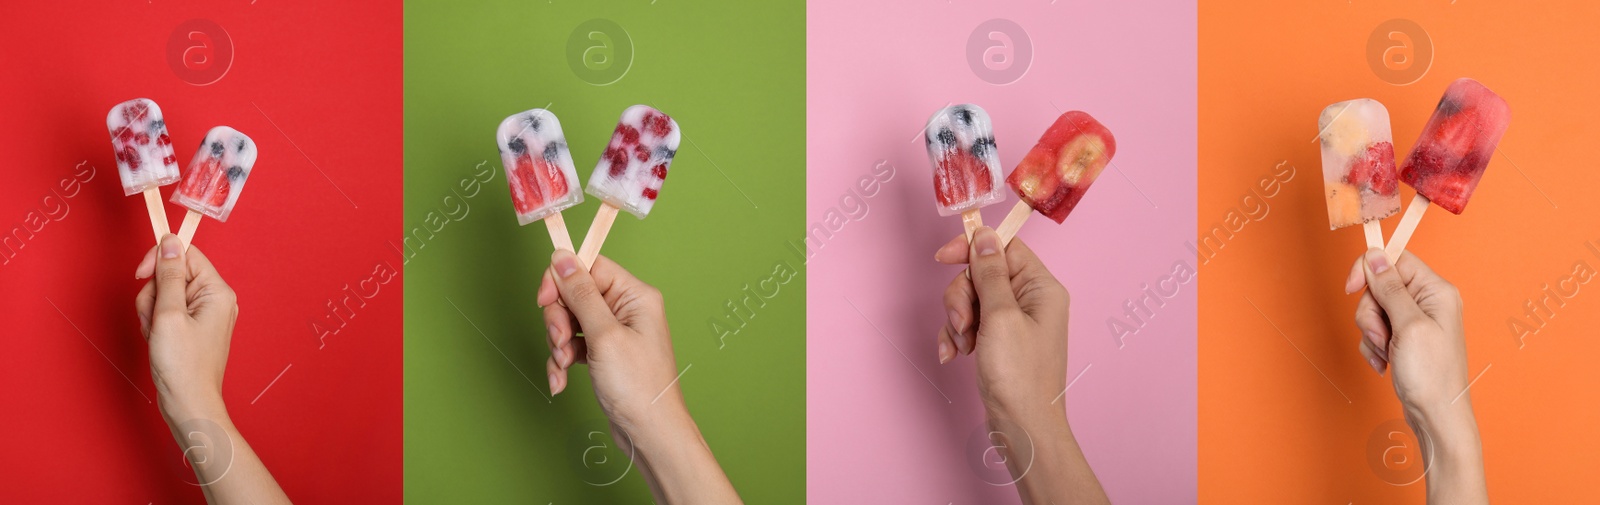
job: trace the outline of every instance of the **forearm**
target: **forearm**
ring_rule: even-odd
[[[683,407],[670,407],[662,405],[659,415],[642,422],[630,429],[627,435],[635,453],[641,473],[658,503],[731,504],[742,502],[717,462],[694,422]]]
[[[1427,497],[1429,504],[1489,504],[1486,486],[1481,441],[1469,397],[1464,396],[1453,404],[1441,406],[1435,413],[1407,412],[1407,418],[1417,436],[1425,458]]]
[[[1018,415],[1011,415],[991,410],[988,415],[990,429],[1005,442],[1003,447],[997,446],[1005,455],[1008,468],[1016,482],[1017,489],[1024,502],[1030,504],[1069,503],[1110,503],[1077,443],[1064,413],[1055,408],[1045,411]]]
[[[164,409],[163,413],[175,439],[196,474],[196,480],[210,504],[289,504],[289,500],[250,446],[231,421],[220,399]]]

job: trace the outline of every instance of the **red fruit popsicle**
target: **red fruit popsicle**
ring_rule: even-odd
[[[1475,80],[1464,78],[1452,83],[1447,89],[1413,149],[1399,167],[1400,179],[1417,190],[1417,194],[1392,237],[1386,252],[1393,261],[1400,255],[1430,202],[1455,214],[1461,213],[1482,177],[1498,143],[1509,125],[1510,111],[1506,101]]]
[[[1007,183],[1021,199],[997,230],[1003,243],[1008,243],[1034,209],[1060,224],[1064,221],[1115,154],[1116,144],[1111,132],[1087,113],[1079,111],[1070,111],[1061,115],[1027,154],[1007,179]]]

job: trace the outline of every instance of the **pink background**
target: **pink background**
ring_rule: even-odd
[[[993,117],[1002,162],[1009,171],[1063,110],[1086,110],[1112,129],[1119,145],[1116,158],[1063,226],[1035,214],[1019,236],[1040,253],[1073,295],[1068,381],[1065,403],[1074,432],[1112,500],[1121,503],[1194,503],[1196,494],[1196,282],[1192,280],[1120,348],[1107,320],[1124,314],[1123,304],[1171,273],[1179,260],[1195,266],[1187,245],[1196,232],[1196,14],[1193,2],[1026,3],[862,2],[830,0],[808,3],[808,234],[880,159],[894,166],[896,175],[855,214],[817,248],[808,265],[808,499],[816,503],[1017,503],[1014,488],[992,486],[980,479],[967,443],[984,423],[970,356],[938,365],[935,336],[943,323],[942,290],[960,269],[932,262],[934,249],[961,231],[960,219],[937,216],[920,128],[931,113],[950,102],[979,104]],[[1011,19],[1029,33],[1034,52],[1029,71],[1015,83],[997,86],[979,79],[966,63],[968,34],[991,17]],[[1009,193],[1007,201],[984,209],[987,224],[997,225],[1017,198]]]

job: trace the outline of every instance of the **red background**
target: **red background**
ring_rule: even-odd
[[[403,260],[392,246],[401,231],[402,17],[400,2],[218,1],[125,0],[114,2],[11,2],[0,20],[0,150],[0,233],[14,236],[0,252],[0,480],[0,503],[201,503],[199,488],[187,484],[175,444],[157,410],[144,341],[138,331],[132,300],[142,284],[131,277],[137,262],[153,244],[141,197],[122,195],[104,119],[112,105],[136,97],[152,98],[162,107],[181,163],[186,164],[207,128],[226,123],[256,140],[261,155],[229,223],[205,219],[194,240],[238,293],[240,309],[223,390],[231,417],[289,495],[299,503],[400,502],[402,489],[402,279],[397,275],[354,312],[338,333],[321,340],[311,323],[338,328],[327,307],[383,264],[398,275]],[[234,47],[230,70],[218,81],[201,87],[184,81],[168,62],[168,40],[179,23],[198,17],[225,29]],[[85,160],[96,173],[54,218],[38,217],[64,200],[59,185]],[[184,209],[168,204],[169,220],[176,231]]]

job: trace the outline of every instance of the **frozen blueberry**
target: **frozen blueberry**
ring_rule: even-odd
[[[156,120],[152,122],[151,127],[150,126],[151,131],[160,131],[164,129],[166,125],[165,126],[164,120]]]
[[[515,137],[507,144],[512,154],[520,156],[527,153],[527,146],[524,140],[520,137]]]
[[[948,128],[941,128],[937,133],[937,138],[942,146],[948,147],[956,145],[956,137],[953,131]]]
[[[212,156],[217,157],[221,157],[224,152],[224,145],[219,141],[211,143],[210,148]]]
[[[558,163],[559,161],[560,150],[562,146],[560,143],[552,142],[547,144],[542,154],[544,159],[552,163]]]
[[[973,111],[965,107],[959,107],[954,110],[953,113],[960,122],[966,125],[972,124],[973,118]]]
[[[542,125],[541,119],[537,115],[529,114],[525,120],[525,122],[530,130],[535,132],[539,131]]]
[[[990,137],[976,139],[971,149],[972,153],[975,157],[982,158],[994,150],[996,146],[994,138]]]
[[[228,179],[235,181],[243,179],[248,174],[239,166],[231,166],[226,173]]]
[[[670,149],[663,146],[656,149],[658,157],[667,160],[671,160],[675,157],[676,151],[675,149]]]
[[[237,144],[236,151],[242,153],[248,146],[248,141],[242,138],[237,140]]]

